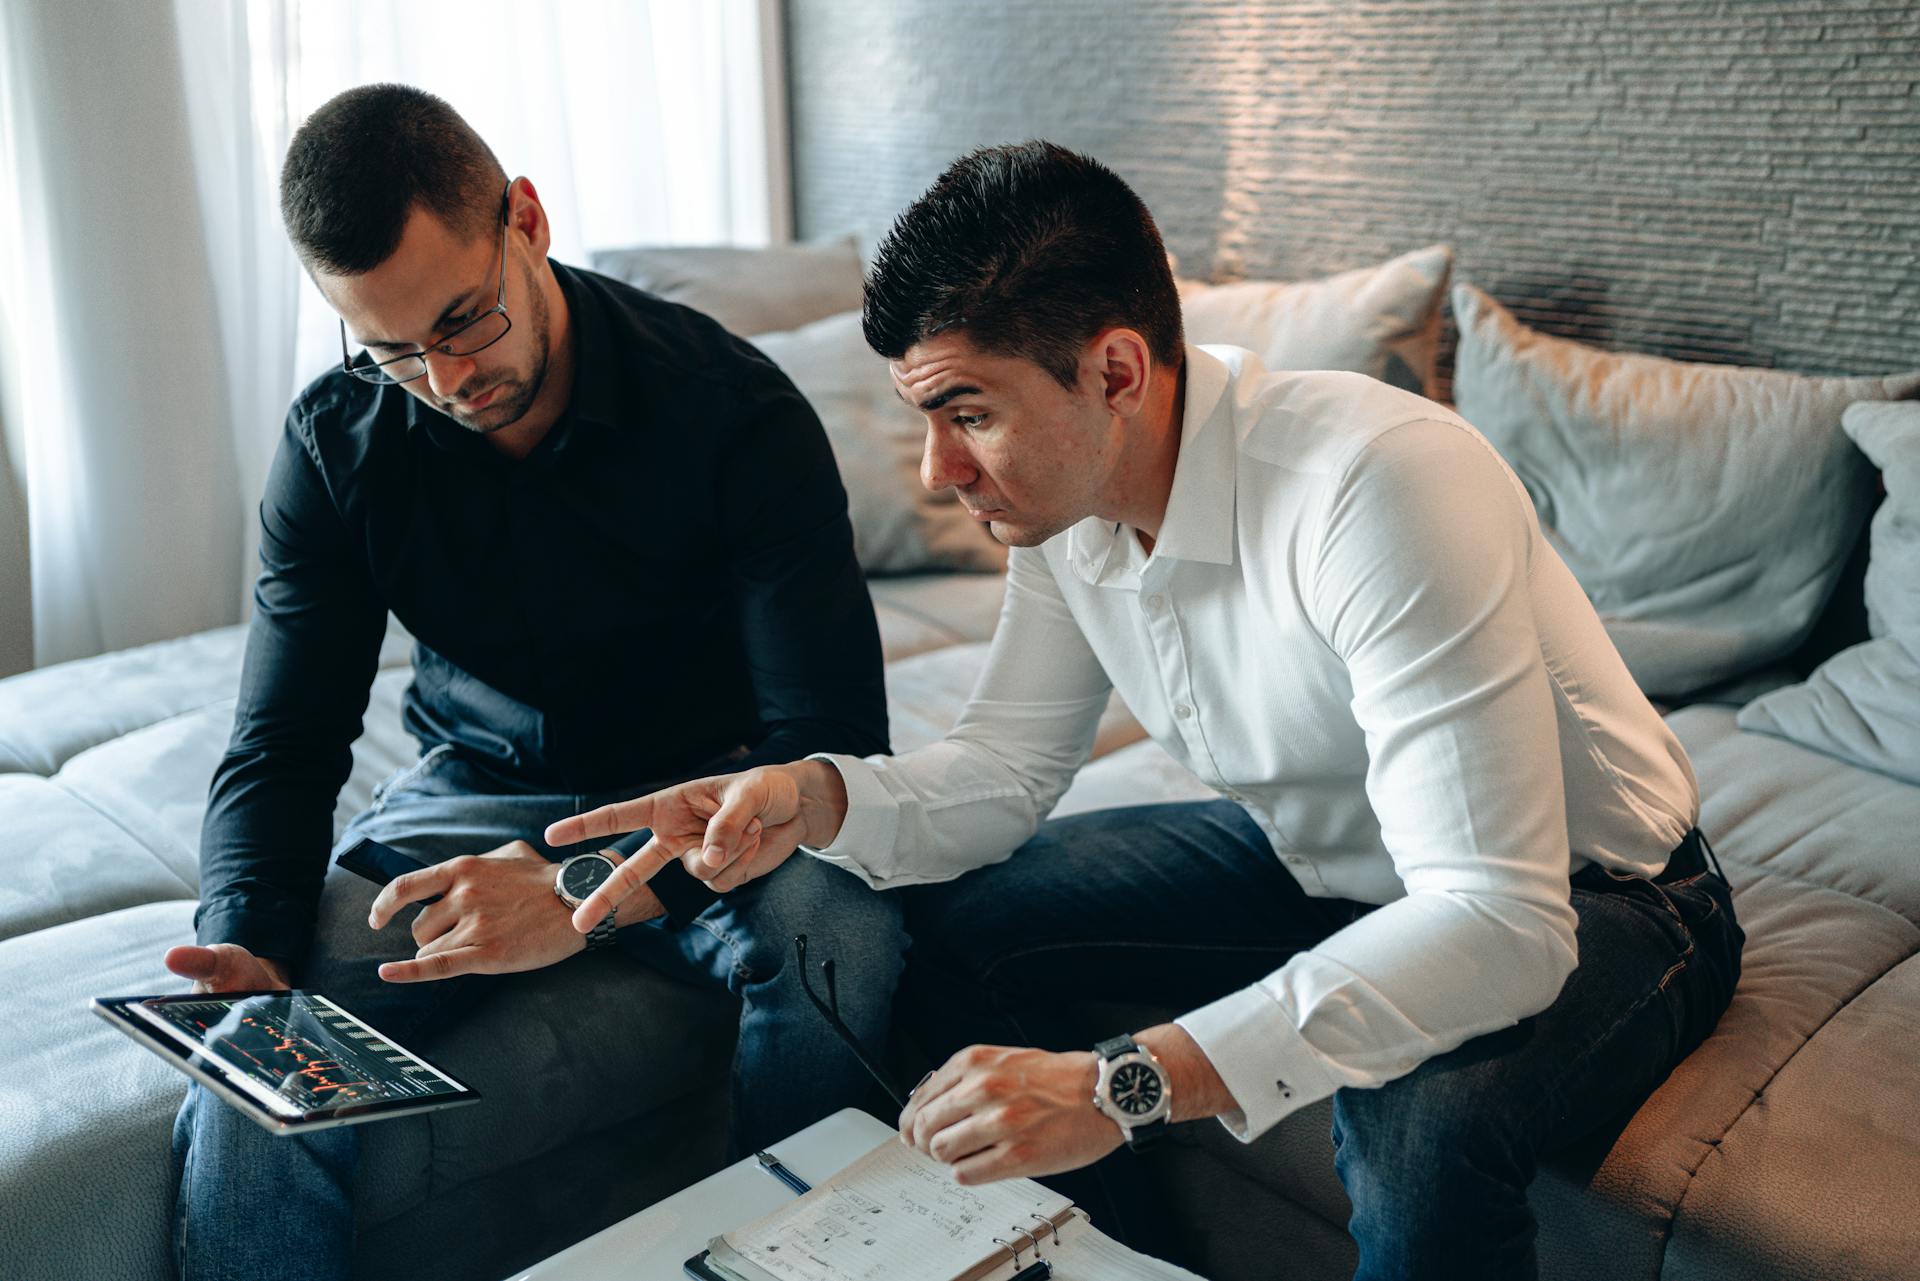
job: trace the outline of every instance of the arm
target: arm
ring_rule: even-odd
[[[235,944],[256,955],[289,964],[303,954],[310,941],[332,833],[332,808],[351,767],[350,745],[359,736],[386,615],[302,437],[305,428],[295,408],[271,469],[262,502],[261,566],[229,749],[215,772],[201,835],[201,900],[195,921],[200,944]]]
[[[881,646],[873,605],[855,553],[846,497],[825,432],[809,404],[782,379],[782,385],[741,429],[720,466],[719,509],[728,538],[731,579],[738,623],[764,736],[731,769],[788,762],[817,752],[882,753],[888,751],[887,714]]]
[[[845,495],[826,435],[809,403],[783,380],[756,384],[749,392],[760,400],[742,424],[717,468],[717,507],[729,540],[728,555],[736,615],[763,734],[745,755],[715,760],[682,776],[691,779],[797,760],[814,752],[880,753],[888,750],[887,713],[879,636],[871,600],[855,554]],[[715,888],[675,866],[663,866],[647,885],[677,924],[691,919],[720,897]],[[611,848],[629,858],[645,844],[645,835],[633,832],[613,842]],[[634,899],[622,903],[623,920]]]
[[[1015,547],[1009,559],[1006,597],[981,675],[955,726],[942,741],[902,755],[886,757],[823,756],[841,775],[847,796],[846,818],[829,844],[810,850],[815,856],[845,867],[878,888],[943,881],[1007,858],[1053,809],[1089,755],[1112,684],[1070,611],[1042,551]]]
[[[1576,962],[1564,790],[1553,689],[1542,658],[1529,590],[1532,556],[1546,553],[1524,491],[1486,444],[1455,425],[1414,422],[1391,431],[1364,450],[1331,495],[1310,603],[1325,638],[1349,667],[1353,711],[1369,747],[1367,792],[1406,896],[1368,914],[1257,983],[1180,1019],[1238,1102],[1228,1127],[1248,1141],[1296,1109],[1345,1087],[1380,1085],[1476,1036],[1513,1024],[1550,1004]]]
[[[585,930],[662,867],[675,861],[722,891],[770,871],[800,846],[882,888],[947,880],[1009,856],[1051,810],[1090,751],[1111,684],[1070,613],[1041,552],[1016,548],[1010,560],[1007,597],[980,679],[955,728],[943,741],[899,756],[856,757],[835,755],[696,781],[565,820],[548,828],[545,839],[557,845],[648,827],[654,835],[575,915],[576,928]]]

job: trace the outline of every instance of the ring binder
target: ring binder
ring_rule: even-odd
[[[860,1159],[773,1212],[709,1240],[707,1255],[687,1263],[688,1274],[709,1281],[791,1281],[796,1245],[804,1247],[807,1276],[838,1281],[1049,1281],[1058,1277],[1097,1278],[1101,1281],[1200,1281],[1189,1272],[1133,1252],[1096,1230],[1087,1215],[1066,1197],[1028,1179],[1010,1179],[974,1186],[956,1184],[944,1165],[890,1137]]]

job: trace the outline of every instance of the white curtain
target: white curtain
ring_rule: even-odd
[[[44,664],[241,618],[255,568],[257,503],[288,399],[339,357],[334,319],[287,249],[277,213],[277,171],[292,131],[313,108],[353,84],[400,80],[444,96],[489,142],[510,174],[531,178],[553,222],[555,258],[584,264],[588,250],[637,243],[767,243],[789,237],[778,0],[574,0],[550,6],[487,0],[194,0],[128,6],[108,0],[8,0],[0,10],[0,174],[14,179],[0,195],[0,422],[23,447],[35,661]],[[16,588],[0,575],[0,610],[26,610]]]

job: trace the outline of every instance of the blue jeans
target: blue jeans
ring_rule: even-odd
[[[640,962],[678,979],[723,986],[743,1003],[731,1080],[729,1149],[735,1156],[773,1143],[824,1115],[865,1100],[869,1078],[806,999],[791,963],[793,934],[806,932],[814,955],[834,958],[841,1016],[869,1043],[882,1043],[906,945],[897,899],[873,892],[854,876],[814,859],[795,855],[772,874],[730,893],[680,931],[655,922],[620,930],[617,947]],[[260,1278],[281,1275],[289,1258],[298,1258],[303,1278],[347,1278],[353,1234],[352,1183],[359,1159],[359,1127],[341,1127],[298,1137],[276,1137],[194,1084],[176,1119],[173,1148],[180,1179],[174,1226],[175,1259],[182,1278]],[[352,821],[338,848],[367,836],[430,863],[524,839],[551,860],[578,851],[546,847],[540,835],[551,821],[627,795],[554,795],[525,792],[443,745],[377,789],[371,807]],[[378,963],[413,955],[407,914],[383,931],[370,931],[365,919],[377,886],[336,868],[329,869],[312,953],[297,975],[300,986],[322,991],[403,1044],[467,1009],[481,994],[512,982],[512,976],[471,976],[419,984],[389,984],[377,978]],[[648,1014],[637,997],[628,1017]]]
[[[1353,1205],[1349,1231],[1359,1247],[1361,1281],[1422,1278],[1533,1278],[1535,1224],[1525,1195],[1540,1156],[1627,1117],[1712,1028],[1732,997],[1743,940],[1725,881],[1709,870],[1687,875],[1699,853],[1694,837],[1677,852],[1666,884],[1614,876],[1595,865],[1572,881],[1580,962],[1551,1007],[1509,1029],[1478,1037],[1375,1089],[1343,1089],[1334,1096],[1335,1167]],[[1222,801],[1116,809],[1048,822],[1009,860],[945,884],[905,890],[913,947],[897,1015],[937,1057],[976,1042],[1078,1050],[1133,1027],[1114,1024],[1113,1003],[1186,1011],[1246,985],[1373,909],[1368,904],[1308,897],[1284,870],[1263,833],[1237,805]],[[1150,1253],[1176,1257],[1181,1250],[1135,1154],[1123,1149],[1087,1170],[1047,1181],[1077,1200],[1105,1230]]]

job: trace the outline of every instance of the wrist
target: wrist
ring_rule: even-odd
[[[832,843],[843,825],[848,806],[845,782],[838,769],[827,760],[807,759],[790,766],[795,770],[803,837],[801,843],[813,848],[824,848]]]
[[[640,924],[665,916],[667,912],[665,906],[650,887],[643,885],[637,888],[616,906],[614,916],[616,927],[620,928]]]
[[[1177,1123],[1210,1118],[1239,1110],[1239,1105],[1197,1042],[1183,1027],[1169,1022],[1135,1034],[1136,1042],[1153,1053],[1160,1061],[1170,1087],[1172,1107],[1171,1120]]]
[[[278,985],[283,987],[292,988],[288,964],[279,960],[261,957],[256,959]]]

